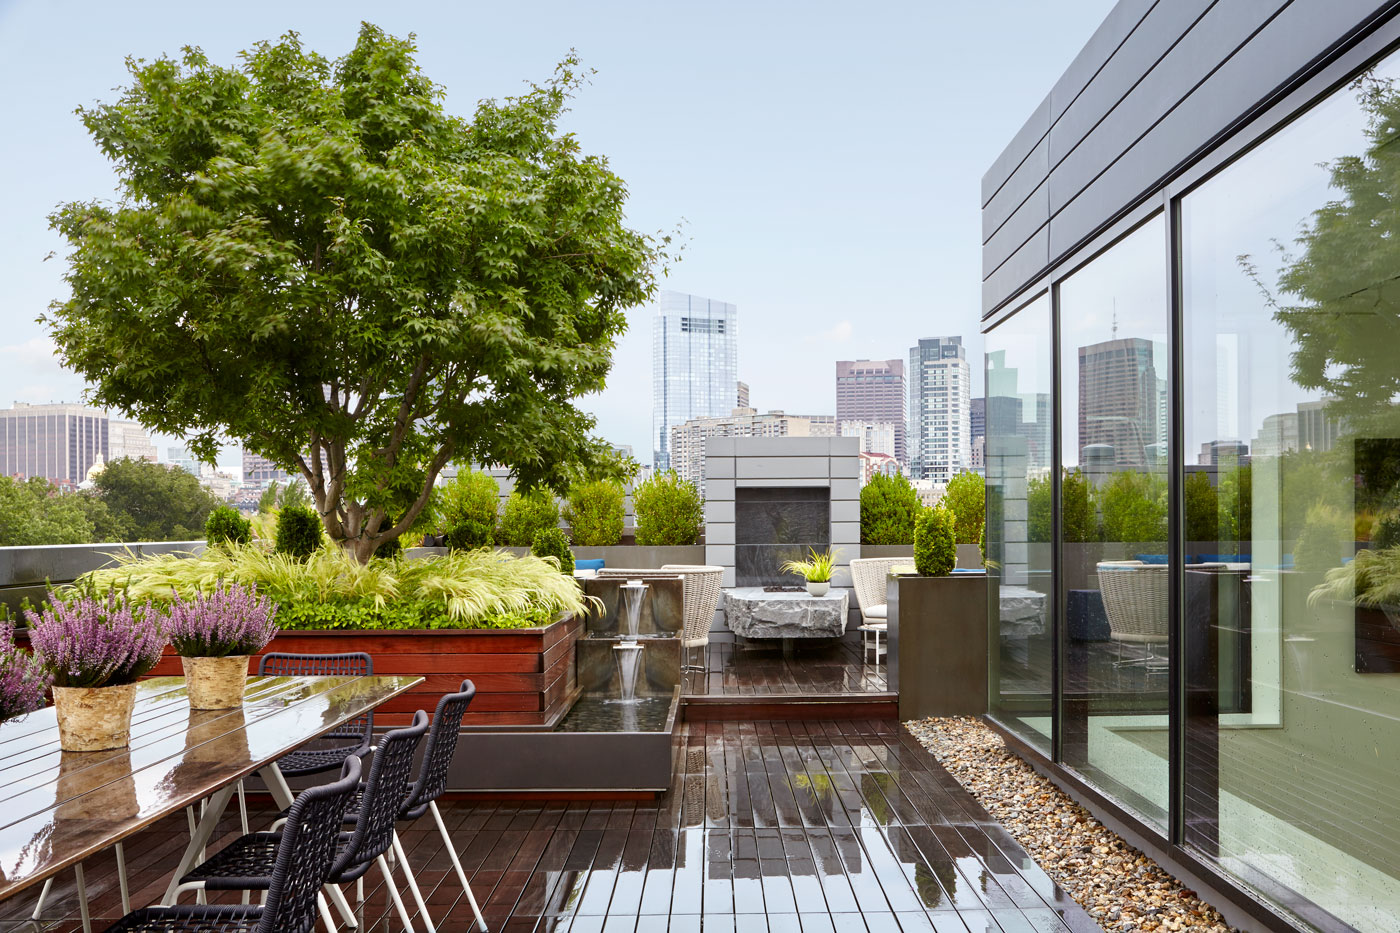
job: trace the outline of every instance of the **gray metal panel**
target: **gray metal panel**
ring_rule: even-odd
[[[1057,258],[1095,231],[1109,215],[1153,187],[1207,143],[1255,107],[1308,62],[1334,44],[1378,6],[1375,0],[1295,0],[1141,139],[1051,220],[1049,254]]]
[[[1050,129],[1050,100],[1047,96],[983,176],[981,204],[985,206],[1016,170]]]
[[[1058,163],[1109,113],[1114,109],[1134,85],[1146,75],[1216,0],[1171,0],[1156,4],[1134,31],[1128,36],[1100,71],[1056,119],[1049,139],[1051,165]],[[1139,113],[1141,120],[1155,119],[1155,114]]]
[[[1162,118],[1192,93],[1193,87],[1234,53],[1284,0],[1217,4],[1195,25],[1080,143],[1053,167],[1049,185],[1052,216],[1056,215],[1152,128]],[[1184,151],[1191,151],[1209,136],[1193,131],[1187,138],[1167,141],[1177,158],[1166,165],[1176,165]],[[1238,114],[1258,100],[1258,96],[1247,97],[1236,88],[1219,87],[1214,91],[1227,97]],[[1123,206],[1126,201],[1105,201],[1100,197],[1097,205],[1108,213]],[[1058,127],[1051,129],[1051,153],[1064,149],[1055,143]],[[1144,187],[1157,179],[1160,174],[1139,177]],[[1290,74],[1299,63],[1278,64]],[[1065,242],[1057,233],[1056,242]]]
[[[1048,136],[1039,142],[1023,164],[982,210],[982,243],[988,243],[998,231],[1038,189],[1042,189],[1049,169],[1048,160]]]
[[[1104,64],[1156,6],[1183,4],[1197,0],[1122,0],[1109,13],[1068,67],[1051,91],[1051,121],[1057,121],[1066,109],[1094,78]]]
[[[983,312],[987,313],[1021,289],[1027,282],[1047,266],[1049,255],[1049,225],[1039,231],[1009,259],[983,282]]]
[[[1048,186],[1042,183],[1026,201],[984,246],[982,253],[982,274],[984,278],[990,275],[1046,225],[1050,218]]]

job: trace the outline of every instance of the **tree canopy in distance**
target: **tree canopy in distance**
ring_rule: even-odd
[[[442,467],[455,460],[509,465],[522,486],[550,485],[562,492],[578,470],[608,471],[608,448],[589,434],[595,423],[574,402],[603,386],[627,308],[649,299],[672,238],[639,234],[624,224],[625,185],[602,157],[586,155],[557,122],[585,77],[571,54],[550,80],[517,97],[481,102],[471,122],[444,112],[442,91],[415,66],[413,44],[365,23],[354,50],[335,63],[304,49],[295,33],[256,45],[236,68],[213,65],[198,48],[186,48],[181,59],[127,60],[132,81],[115,102],[79,109],[80,117],[119,174],[120,203],[74,202],[58,206],[50,221],[71,245],[66,276],[73,296],[52,305],[46,318],[65,364],[89,379],[94,404],[123,409],[153,431],[188,436],[195,456],[212,462],[222,434],[303,477],[330,537],[363,560],[414,524]]]

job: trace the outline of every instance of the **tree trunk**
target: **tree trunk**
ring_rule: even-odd
[[[357,538],[344,540],[341,545],[353,555],[360,564],[367,564],[382,541],[371,541],[367,535],[363,534]]]

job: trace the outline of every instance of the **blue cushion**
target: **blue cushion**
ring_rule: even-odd
[[[605,564],[605,559],[576,559],[573,567],[577,570],[600,570],[604,568]]]
[[[1145,564],[1149,564],[1160,565],[1168,563],[1168,555],[1164,554],[1136,554],[1133,558]]]
[[[951,572],[955,574],[982,573],[986,573],[985,569],[981,568],[954,568]]]

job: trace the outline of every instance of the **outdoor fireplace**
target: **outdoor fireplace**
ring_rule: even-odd
[[[801,585],[802,579],[779,570],[784,561],[807,558],[810,550],[825,551],[830,547],[830,487],[740,487],[735,490],[735,555],[737,586]]]

